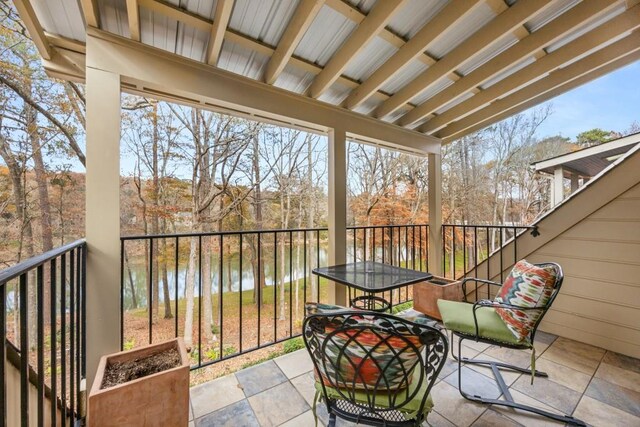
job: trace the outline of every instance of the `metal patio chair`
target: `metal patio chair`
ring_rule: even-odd
[[[460,394],[467,399],[479,403],[505,406],[530,412],[573,425],[586,426],[584,422],[568,415],[563,415],[550,412],[534,407],[515,402],[501,374],[500,369],[507,369],[512,371],[531,374],[533,383],[533,377],[548,377],[547,373],[535,370],[535,350],[533,346],[535,334],[539,324],[557,296],[563,281],[563,273],[561,267],[555,263],[532,264],[537,267],[548,268],[555,270],[555,280],[551,294],[547,302],[541,305],[533,307],[523,307],[493,300],[479,300],[475,302],[467,302],[466,282],[473,282],[488,286],[502,286],[502,284],[488,280],[473,278],[467,278],[462,281],[462,286],[464,302],[438,300],[438,305],[446,328],[450,330],[452,342],[454,335],[458,337],[458,355],[454,353],[453,344],[451,348],[451,354],[458,363],[458,386]],[[524,350],[532,350],[531,368],[517,366],[505,363],[461,357],[461,348],[463,340],[472,340],[501,347]],[[462,384],[462,364],[476,364],[490,367],[496,382],[505,400],[487,398],[477,395],[471,395],[463,391]],[[513,310],[520,312],[528,312],[536,310],[539,316],[524,338],[519,340],[507,326],[504,320],[497,314],[496,309]]]
[[[445,362],[448,349],[447,338],[441,331],[430,325],[415,323],[389,314],[345,309],[331,313],[312,314],[305,318],[303,326],[304,342],[314,364],[316,379],[315,386],[314,415],[318,400],[322,400],[326,405],[329,416],[329,426],[334,426],[338,417],[366,425],[403,426],[419,426],[426,418],[433,406],[430,391]]]

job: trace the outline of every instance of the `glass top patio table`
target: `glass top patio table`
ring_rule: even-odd
[[[367,292],[372,293],[382,292],[431,279],[433,275],[427,272],[422,272],[371,261],[366,261],[326,267],[315,268],[312,272],[317,275],[338,283]]]

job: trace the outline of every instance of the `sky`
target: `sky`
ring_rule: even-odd
[[[628,128],[634,120],[640,123],[640,60],[636,62],[552,99],[541,105],[552,104],[553,114],[539,127],[538,136],[543,137],[557,135],[573,138],[581,132],[595,128],[606,130],[622,131]]]

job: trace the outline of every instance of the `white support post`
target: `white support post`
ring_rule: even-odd
[[[347,204],[346,196],[347,192],[347,167],[346,132],[342,129],[331,129],[328,135],[328,169],[329,173],[328,186],[328,198],[329,260],[329,265],[346,264],[346,254],[347,238],[346,234]],[[339,305],[347,306],[346,290],[344,286],[336,283],[329,283],[328,302]]]
[[[579,186],[579,177],[576,173],[572,173],[571,176],[571,191],[572,193],[578,190]]]
[[[436,275],[442,275],[442,259],[443,255],[442,248],[442,175],[441,154],[428,154],[428,200],[429,222],[429,238],[428,240],[429,248],[428,252],[429,260],[428,264],[429,272]]]
[[[554,174],[552,186],[553,188],[553,206],[558,205],[564,198],[564,169],[561,167],[556,167],[554,170]]]
[[[86,239],[88,244],[86,305],[87,315],[87,372],[88,390],[91,387],[100,357],[105,354],[119,351],[120,345],[120,207],[119,199],[120,187],[120,128],[121,124],[120,75],[86,66]],[[92,53],[91,39],[87,44],[87,55],[90,60]]]

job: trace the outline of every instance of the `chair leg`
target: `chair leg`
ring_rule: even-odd
[[[502,376],[499,368],[503,368],[525,373],[529,373],[531,371],[515,366],[499,362],[471,359],[461,356],[462,342],[465,338],[459,337],[458,346],[458,355],[454,355],[453,346],[451,346],[452,355],[458,363],[458,388],[460,393],[465,399],[479,403],[504,406],[538,414],[571,425],[582,426],[586,427],[586,423],[571,416],[558,414],[550,412],[534,407],[515,402]],[[495,380],[505,400],[485,398],[478,395],[470,395],[464,392],[462,388],[462,370],[463,364],[476,364],[490,366]],[[548,374],[541,372],[536,372],[536,376],[544,377],[548,377]]]
[[[331,413],[330,412],[329,417],[328,427],[335,427],[336,423],[336,415],[335,413]]]

